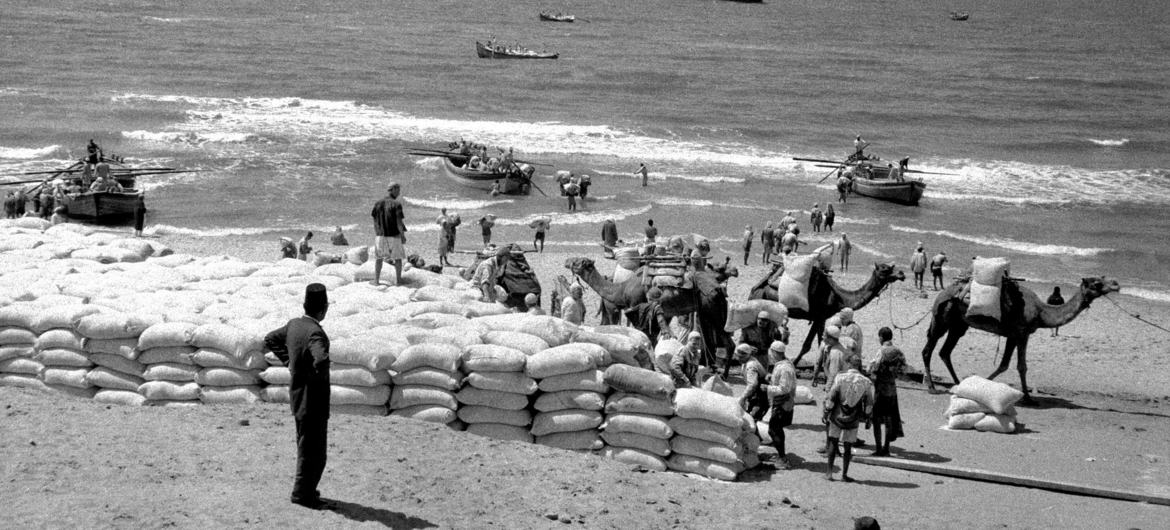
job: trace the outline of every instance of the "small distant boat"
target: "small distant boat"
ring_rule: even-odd
[[[575,21],[575,16],[571,15],[553,14],[545,12],[541,12],[539,15],[539,19],[546,21],[560,22],[564,22],[571,23]]]
[[[544,53],[538,52],[522,47],[510,47],[489,41],[485,44],[477,41],[476,46],[477,55],[481,58],[506,59],[558,59],[559,53]]]
[[[969,19],[969,14],[965,12],[957,12],[951,11],[950,16],[951,20],[956,21],[965,21]]]

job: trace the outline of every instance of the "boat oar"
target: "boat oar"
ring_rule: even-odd
[[[811,162],[817,162],[829,164],[840,165],[851,165],[855,162],[843,162],[835,160],[819,159],[809,158],[793,157],[793,160]]]
[[[527,164],[535,166],[556,167],[552,164],[539,163],[528,161],[522,160],[514,160],[515,163],[520,163]]]
[[[846,166],[840,165],[842,166],[837,166],[833,169],[826,175],[816,182],[818,183],[818,184],[822,182],[844,167]]]
[[[915,170],[908,169],[904,172],[911,173],[927,174],[936,175],[958,176],[962,176],[960,174],[940,172],[931,172]]]

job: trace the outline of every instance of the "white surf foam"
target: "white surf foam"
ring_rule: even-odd
[[[1139,298],[1165,303],[1170,303],[1170,291],[1137,287],[1123,287],[1122,294]]]
[[[0,159],[25,160],[29,160],[47,156],[59,150],[60,145],[52,145],[38,148],[8,147],[0,146]]]
[[[1127,144],[1131,141],[1125,138],[1119,139],[1097,139],[1089,138],[1088,141],[1096,145],[1104,147],[1120,147]]]
[[[437,210],[442,208],[446,208],[452,213],[458,210],[477,210],[487,208],[494,205],[511,203],[516,202],[512,199],[473,200],[463,199],[423,199],[408,197],[403,200],[409,204]]]
[[[1114,250],[1107,248],[1085,248],[1066,245],[1056,245],[1018,241],[1006,238],[984,237],[958,233],[945,230],[925,230],[895,225],[889,225],[892,230],[902,232],[920,234],[929,234],[952,238],[992,247],[997,247],[1017,252],[1039,255],[1068,256],[1093,256]]]

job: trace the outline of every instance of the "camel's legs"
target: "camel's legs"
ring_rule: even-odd
[[[958,342],[967,330],[966,326],[961,328],[951,328],[939,352],[939,357],[943,362],[951,376],[954,383],[958,384],[959,380],[953,366],[951,356],[954,349]]]
[[[1017,345],[1017,340],[1012,337],[1005,337],[1005,346],[1002,358],[998,367],[989,375],[988,379],[992,380],[1007,370],[1010,366],[1010,362]]]
[[[824,327],[824,320],[812,320],[809,331],[803,343],[801,350],[793,362],[793,366],[797,366],[800,361],[806,353],[810,351],[814,338],[818,338],[823,333]]]
[[[927,341],[922,351],[922,355],[924,371],[924,381],[927,385],[929,391],[934,391],[935,389],[931,373],[931,363],[933,351],[936,346],[938,339],[946,334],[946,329],[938,325],[936,321],[937,317],[933,317],[928,332]]]
[[[1022,403],[1026,404],[1030,404],[1034,403],[1030,394],[1029,388],[1026,382],[1027,362],[1026,357],[1028,338],[1024,337],[1020,342],[1017,348],[1017,367],[1020,379],[1020,383],[1024,396]]]

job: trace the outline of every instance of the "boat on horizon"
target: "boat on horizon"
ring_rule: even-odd
[[[965,12],[959,12],[951,11],[950,16],[951,20],[956,21],[965,21],[969,19],[969,14]]]
[[[509,47],[489,40],[486,44],[476,41],[476,49],[478,57],[482,58],[505,59],[557,59],[560,53],[537,52],[527,48],[521,47]]]
[[[566,15],[558,13],[557,14],[553,14],[546,12],[542,12],[538,15],[540,19],[546,21],[571,23],[575,22],[575,15]]]

